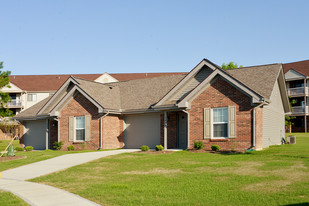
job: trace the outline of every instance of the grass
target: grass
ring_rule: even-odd
[[[1,206],[13,206],[11,205],[18,206],[28,206],[28,204],[18,197],[9,192],[1,191],[0,192],[0,200]]]
[[[77,166],[46,176],[33,179],[32,181],[51,185],[79,195],[103,205],[249,205],[277,205],[300,204],[309,204],[309,134],[294,134],[297,139],[297,145],[287,145],[273,146],[264,151],[239,154],[192,153],[187,151],[176,152],[169,154],[160,154],[130,153],[104,158],[85,164]]]
[[[17,156],[24,156],[25,158],[8,161],[1,161],[2,160],[0,157],[0,171],[3,171],[8,169],[13,168],[32,163],[44,160],[62,155],[67,154],[85,152],[94,152],[92,151],[87,150],[81,151],[65,151],[47,150],[44,150],[40,151],[20,152],[15,152],[16,157]],[[8,144],[10,140],[1,140],[0,143],[0,151],[3,151]],[[14,140],[14,147],[19,146],[19,140]]]
[[[0,140],[0,151],[4,151],[5,149],[8,145],[10,141],[11,140]],[[19,140],[14,140],[13,144],[14,146],[14,148],[19,146]]]

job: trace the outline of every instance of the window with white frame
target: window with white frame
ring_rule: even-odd
[[[75,117],[75,140],[78,141],[85,141],[85,116],[77,116],[79,117]]]
[[[215,138],[228,138],[228,109],[227,107],[224,107],[220,108],[213,108],[212,111],[212,130],[213,132],[212,137]]]
[[[27,100],[32,102],[37,101],[37,95],[35,94],[28,94],[27,96]]]

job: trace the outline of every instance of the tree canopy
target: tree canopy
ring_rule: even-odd
[[[5,117],[12,116],[13,114],[13,112],[9,109],[7,107],[7,103],[11,101],[11,99],[8,93],[4,93],[0,91],[0,115],[1,117]],[[1,89],[9,84],[10,80],[9,79],[9,75],[12,73],[9,71],[2,71],[3,67],[3,62],[0,62],[0,89]]]
[[[221,67],[221,68],[226,70],[231,69],[243,67],[242,65],[238,66],[237,63],[231,62],[227,63],[229,64],[223,63]]]

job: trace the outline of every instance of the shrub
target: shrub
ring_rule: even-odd
[[[53,144],[53,148],[57,150],[60,150],[62,147],[64,143],[63,141],[57,142],[56,140]]]
[[[18,151],[24,151],[24,148],[20,147],[15,147],[15,150]]]
[[[31,146],[26,146],[25,149],[27,151],[32,151],[33,149],[33,147]]]
[[[67,147],[68,151],[71,151],[75,149],[73,145],[71,145]]]
[[[149,149],[150,148],[146,145],[143,145],[140,147],[141,151],[148,151]]]
[[[202,141],[194,141],[194,148],[198,150],[205,148],[204,147],[204,145]]]
[[[220,150],[220,146],[218,145],[212,145],[211,147],[212,151],[219,151]]]
[[[157,151],[161,151],[165,148],[161,145],[156,145],[155,150]]]

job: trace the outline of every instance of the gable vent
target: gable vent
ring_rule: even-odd
[[[184,86],[180,88],[172,98],[171,100],[173,101],[177,101],[182,99],[189,93],[204,80],[211,74],[213,70],[205,66],[194,76],[194,77],[189,80],[188,81]]]

